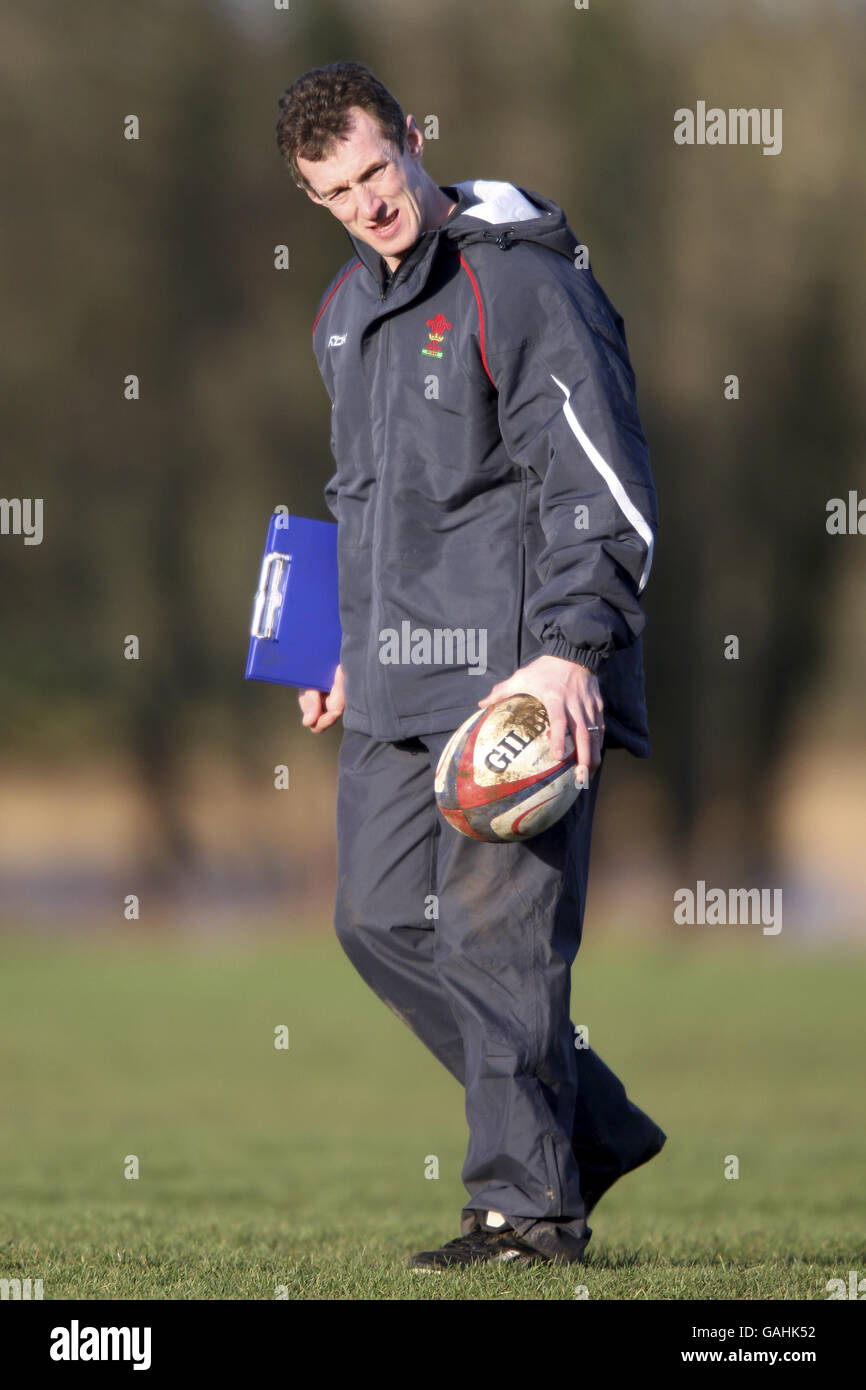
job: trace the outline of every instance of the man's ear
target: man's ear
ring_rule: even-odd
[[[406,132],[405,141],[409,154],[415,158],[420,158],[423,152],[424,141],[422,132],[413,115],[409,114],[406,119]]]

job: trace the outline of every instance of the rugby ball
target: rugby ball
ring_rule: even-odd
[[[450,825],[469,838],[491,842],[527,840],[547,829],[566,813],[583,787],[575,781],[576,752],[570,730],[566,730],[564,758],[555,761],[551,755],[549,718],[544,704],[532,695],[520,694],[505,699],[470,716],[451,737],[442,752],[436,771],[434,787],[438,808]]]

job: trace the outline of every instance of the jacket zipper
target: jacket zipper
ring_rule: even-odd
[[[551,1204],[550,1216],[557,1216],[562,1215],[562,1183],[556,1159],[555,1144],[554,1136],[548,1132],[542,1136],[548,1174],[548,1186],[546,1190],[546,1195]]]

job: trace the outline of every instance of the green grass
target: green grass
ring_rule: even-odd
[[[591,1042],[670,1137],[662,1155],[612,1189],[595,1211],[585,1266],[527,1270],[485,1267],[444,1276],[410,1274],[405,1256],[457,1235],[466,1134],[461,1090],[409,1032],[364,986],[327,931],[279,947],[268,941],[210,948],[139,935],[119,945],[4,940],[0,970],[0,1042],[3,1058],[0,1211],[0,1277],[43,1278],[44,1299],[273,1299],[280,1284],[292,1299],[571,1299],[582,1284],[591,1299],[824,1298],[827,1279],[866,1269],[863,1007],[866,957],[788,949],[779,939],[726,950],[584,944],[576,966],[573,1018],[589,1026]],[[290,1028],[289,1051],[274,1050],[274,1027]],[[727,1154],[740,1158],[739,1180],[722,1176]],[[424,1178],[426,1155],[439,1158],[439,1180]],[[130,1153],[141,1162],[138,1181],[123,1177]]]

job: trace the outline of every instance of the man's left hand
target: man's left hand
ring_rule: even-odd
[[[509,678],[494,685],[486,697],[478,701],[479,707],[487,707],[518,693],[532,694],[545,705],[550,721],[551,752],[555,760],[560,760],[564,756],[566,727],[570,729],[577,753],[576,780],[585,781],[594,775],[600,765],[604,731],[603,704],[597,678],[587,668],[567,659],[550,655],[542,655],[518,670]],[[592,726],[598,726],[598,732],[588,732]]]

